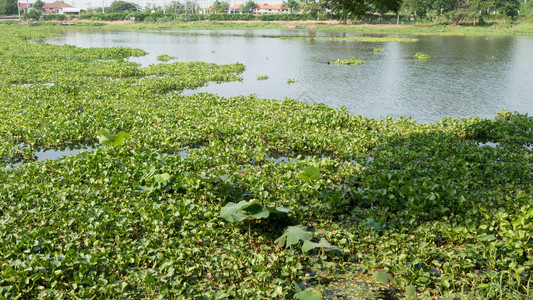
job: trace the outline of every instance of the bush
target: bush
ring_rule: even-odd
[[[44,20],[51,20],[64,21],[68,19],[68,16],[63,14],[46,14],[48,15],[43,15],[42,18]]]
[[[79,16],[79,19],[83,19],[97,21],[116,21],[125,20],[129,19],[130,13],[128,12],[124,12],[122,13],[109,13],[103,14],[99,13],[97,14],[93,13],[89,13],[85,14]]]
[[[231,21],[242,20],[247,21],[252,20],[256,20],[256,16],[251,14],[212,14],[210,15],[209,15],[208,19],[212,21]]]
[[[310,20],[314,19],[311,15],[307,14],[270,14],[266,15],[261,15],[257,18],[263,21],[291,21],[306,20]]]

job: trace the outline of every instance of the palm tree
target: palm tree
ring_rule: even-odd
[[[247,2],[243,4],[243,11],[253,12],[256,8],[257,10],[258,5],[255,1],[251,0],[248,0]]]

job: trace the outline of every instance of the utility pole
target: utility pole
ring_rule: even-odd
[[[18,14],[18,18],[20,21],[21,17],[20,10],[20,5],[19,0],[17,0],[17,4]]]

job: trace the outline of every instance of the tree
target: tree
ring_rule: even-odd
[[[255,10],[258,6],[258,5],[255,1],[251,0],[248,0],[247,2],[242,5],[242,7],[243,11],[247,11],[249,12]]]
[[[0,15],[13,15],[17,14],[18,10],[17,7],[17,0],[0,0]]]
[[[327,0],[304,0],[303,11],[306,12],[314,18],[316,18],[317,17],[319,13],[325,13],[329,8],[328,3],[327,5]]]
[[[191,0],[187,0],[185,3],[185,10],[187,14],[197,14],[199,10],[199,6],[198,6],[197,2]]]
[[[109,13],[129,12],[134,12],[138,10],[138,6],[132,3],[120,0],[117,1],[114,1],[105,11]]]
[[[300,7],[300,3],[298,1],[294,0],[286,0],[288,1],[283,1],[283,7],[287,7],[291,12],[291,14],[294,10],[298,10]]]
[[[33,10],[37,10],[41,12],[44,10],[44,5],[45,5],[44,1],[40,0],[36,0],[33,6]]]
[[[175,20],[178,14],[184,11],[184,5],[181,3],[177,1],[172,1],[168,7],[167,6],[167,11],[173,14],[174,14],[174,20]]]
[[[422,0],[404,0],[403,7],[403,9],[407,10],[409,13],[416,16],[418,22],[418,18],[426,16],[427,13],[430,8],[430,4],[428,1]]]
[[[34,4],[32,9],[29,12],[25,13],[23,18],[26,20],[38,20],[41,18],[43,10],[44,10],[44,5],[45,3],[41,0],[36,0]]]
[[[338,15],[345,20],[348,18],[360,17],[364,15],[366,11],[368,11],[370,7],[374,7],[378,11],[382,13],[391,11],[397,13],[401,6],[403,0],[335,0],[326,0],[325,4],[333,13]]]
[[[228,2],[216,0],[213,4],[212,6],[212,10],[216,13],[222,11],[220,12],[228,11],[230,6]]]
[[[493,12],[498,12],[513,19],[518,15],[518,11],[520,4],[518,0],[430,0],[429,2],[432,9],[439,11],[448,15],[453,25],[457,25],[467,18],[477,19],[481,22],[483,17]]]

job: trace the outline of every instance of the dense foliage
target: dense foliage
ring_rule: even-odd
[[[0,0],[0,16],[7,15],[13,15],[17,14],[18,11],[17,6],[17,0]]]
[[[431,124],[419,124],[408,118],[367,119],[321,105],[310,105],[290,99],[279,101],[258,99],[253,96],[226,98],[210,94],[182,95],[180,91],[214,81],[238,80],[244,66],[173,62],[142,67],[124,58],[146,54],[142,50],[122,48],[81,48],[27,42],[52,35],[37,28],[21,28],[17,25],[0,25],[0,242],[0,298],[171,298],[287,298],[321,293],[333,297],[344,293],[333,288],[337,284],[360,286],[374,297],[385,294],[472,298],[524,298],[532,296],[533,234],[533,117],[502,111],[493,119],[447,119]],[[91,146],[94,150],[51,161],[33,161],[37,150],[58,148]],[[18,161],[24,163],[16,168],[8,165]]]
[[[109,13],[133,12],[134,12],[138,10],[138,9],[137,5],[130,2],[124,1],[119,1],[113,1],[110,6],[111,7],[106,8],[106,11]]]
[[[425,17],[429,15],[433,17],[444,16],[450,18],[453,24],[456,25],[464,19],[469,18],[483,22],[483,18],[493,14],[497,14],[513,18],[517,18],[520,4],[519,0],[432,0],[428,1],[414,0],[404,0],[403,2],[404,8],[417,17]]]

